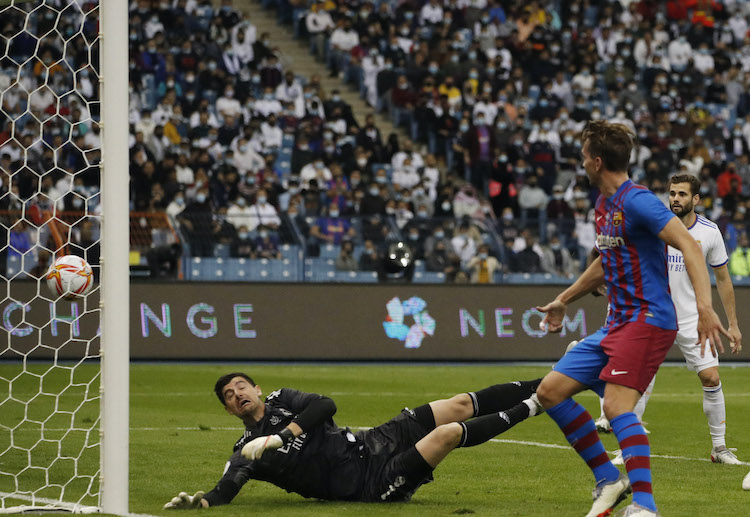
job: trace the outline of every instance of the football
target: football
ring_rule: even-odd
[[[69,299],[83,297],[91,291],[94,281],[92,267],[83,259],[74,255],[66,255],[56,259],[47,272],[45,277],[50,290],[54,295]]]

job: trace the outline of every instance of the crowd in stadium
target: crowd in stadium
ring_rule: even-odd
[[[280,244],[300,240],[308,257],[318,255],[321,245],[334,244],[340,251],[336,264],[341,270],[376,270],[386,243],[394,238],[408,242],[429,271],[445,272],[450,279],[492,282],[495,271],[575,275],[595,241],[592,205],[598,193],[590,187],[581,165],[579,133],[587,121],[604,118],[630,125],[637,138],[631,169],[633,179],[655,191],[667,204],[667,177],[678,172],[696,174],[701,180],[702,210],[724,230],[732,275],[750,276],[746,223],[750,204],[750,4],[736,1],[571,1],[463,0],[399,2],[263,0],[263,7],[277,9],[279,22],[310,42],[310,50],[345,87],[356,88],[377,113],[357,121],[338,91],[323,91],[320,77],[299,77],[269,41],[269,35],[228,0],[214,6],[209,0],[133,0],[129,9],[131,208],[134,212],[168,213],[176,221],[190,256],[214,256],[218,246],[232,257],[277,259]],[[5,89],[0,116],[0,166],[4,172],[0,210],[37,206],[69,211],[97,210],[97,174],[99,138],[95,56],[87,56],[84,37],[95,28],[76,26],[76,9],[65,9],[70,35],[52,33],[38,42],[8,19],[0,22],[0,29],[10,42],[0,72],[25,62],[19,77],[0,73],[0,89]],[[380,135],[375,118],[385,114],[408,135]],[[13,227],[10,241],[22,243],[24,227]],[[58,88],[75,77],[75,92]],[[35,23],[50,23],[42,10]],[[64,38],[71,38],[61,62]]]

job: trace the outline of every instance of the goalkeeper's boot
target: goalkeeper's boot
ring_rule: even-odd
[[[632,491],[628,477],[621,472],[618,479],[610,483],[598,485],[592,492],[593,504],[589,512],[586,517],[602,517],[609,516],[616,505],[625,499]]]
[[[538,416],[546,411],[544,407],[541,404],[536,393],[533,393],[530,398],[523,401],[529,408],[530,412],[529,416],[533,417],[534,416]]]
[[[646,508],[636,503],[632,503],[616,514],[616,517],[660,517],[660,513],[657,511],[653,511]]]
[[[738,465],[742,463],[733,452],[725,446],[721,446],[719,447],[714,447],[711,452],[711,458],[712,462],[718,463],[731,464]]]
[[[603,433],[608,433],[612,431],[610,422],[605,415],[601,415],[595,422],[596,428],[598,432]]]

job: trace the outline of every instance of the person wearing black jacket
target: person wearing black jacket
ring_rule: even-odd
[[[408,501],[422,484],[432,481],[432,472],[453,448],[478,445],[507,430],[520,421],[540,413],[534,392],[541,379],[495,385],[476,392],[465,393],[403,411],[387,422],[374,428],[355,432],[337,426],[333,419],[337,409],[333,400],[322,395],[284,388],[271,392],[263,402],[260,387],[245,373],[231,373],[220,377],[215,386],[215,393],[229,413],[241,419],[245,425],[245,433],[237,442],[223,475],[215,487],[207,493],[199,492],[192,496],[182,492],[165,505],[164,509],[188,509],[229,504],[249,479],[263,480],[306,497],[322,499],[373,502]]]

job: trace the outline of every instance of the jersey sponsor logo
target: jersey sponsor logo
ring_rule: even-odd
[[[269,421],[272,426],[276,426],[281,420],[281,418],[275,415],[273,415],[269,420]]]
[[[621,371],[614,369],[612,369],[610,373],[611,375],[616,376],[620,375],[624,375],[628,373],[628,371]]]
[[[300,451],[308,434],[304,433],[297,437],[291,442],[276,450],[276,452],[284,454],[288,454],[291,450]]]
[[[596,241],[597,247],[601,250],[624,246],[626,241],[620,236],[614,236],[602,234],[597,234],[597,238]]]
[[[402,302],[397,296],[386,302],[387,315],[383,324],[386,335],[390,338],[404,342],[405,348],[420,348],[425,335],[433,336],[436,328],[436,320],[430,316],[426,309],[427,303],[421,298],[414,296]],[[406,316],[412,316],[413,324],[409,327],[405,322]]]
[[[621,211],[615,211],[613,215],[612,222],[614,226],[619,226],[622,224],[623,216]]]

